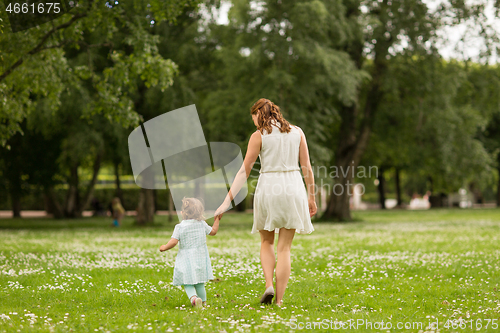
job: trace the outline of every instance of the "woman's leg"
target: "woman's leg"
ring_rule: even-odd
[[[199,283],[194,285],[196,292],[197,296],[201,298],[204,303],[207,300],[205,287],[205,283]]]
[[[193,296],[197,296],[196,290],[194,285],[184,285],[185,290],[188,297],[190,301]]]
[[[295,233],[295,229],[290,229],[280,228],[279,233],[277,251],[278,257],[276,267],[276,303],[281,304],[289,278],[291,270],[290,252],[293,239]]]
[[[273,286],[273,279],[275,264],[274,241],[275,235],[275,231],[260,230],[261,240],[261,249],[260,253],[261,263],[266,283],[266,288]]]

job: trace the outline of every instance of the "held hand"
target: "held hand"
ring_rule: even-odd
[[[218,217],[219,221],[222,217],[224,212],[229,208],[231,203],[225,200],[221,205],[216,211],[214,214],[214,216],[217,220]]]
[[[317,207],[316,203],[314,199],[309,199],[308,202],[310,216],[313,217],[317,212]]]
[[[161,251],[159,252],[163,252],[167,250],[167,246],[165,245],[161,245],[159,250]]]

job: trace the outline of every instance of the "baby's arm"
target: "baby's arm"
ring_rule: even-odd
[[[214,236],[215,236],[218,231],[219,227],[220,216],[217,216],[214,221],[214,224],[213,224],[211,232],[210,231],[209,235]]]
[[[160,248],[160,252],[163,252],[168,250],[176,246],[178,242],[178,240],[174,238],[171,238],[167,244],[161,246]]]

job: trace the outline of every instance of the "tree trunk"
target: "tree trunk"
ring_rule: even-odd
[[[367,91],[366,100],[362,112],[358,111],[360,100],[360,94],[358,91],[358,100],[350,106],[343,105],[339,108],[339,112],[341,119],[340,129],[338,139],[338,146],[335,153],[335,162],[333,165],[337,168],[339,177],[332,189],[327,208],[322,218],[338,220],[342,221],[351,220],[349,202],[350,188],[354,175],[346,168],[356,169],[367,146],[372,128],[374,115],[382,98],[382,93],[381,89],[383,77],[387,66],[385,56],[388,47],[386,42],[377,44],[372,74],[372,79]],[[356,43],[349,48],[348,52],[358,68],[362,68],[362,44]],[[335,186],[339,186],[343,187],[343,192],[337,187],[337,193],[341,192],[341,195],[335,194]]]
[[[141,225],[145,225],[154,222],[155,205],[154,204],[154,190],[141,188],[139,196],[139,201],[137,211],[137,215],[136,220],[137,224]]]
[[[64,212],[55,194],[53,187],[49,187],[44,189],[44,195],[46,199],[46,209],[47,213],[52,214],[53,214],[54,218],[63,218],[64,216]]]
[[[136,222],[139,225],[145,225],[154,222],[155,208],[155,199],[154,190],[149,188],[153,187],[154,181],[154,173],[148,173],[144,175],[144,184],[146,188],[141,188],[139,195],[138,205],[137,209]]]
[[[334,185],[330,193],[330,198],[326,210],[322,217],[324,219],[332,219],[342,221],[348,221],[352,219],[350,214],[349,197],[352,194],[355,171],[367,146],[371,130],[372,123],[371,118],[377,102],[376,96],[373,96],[371,101],[366,103],[363,120],[358,134],[357,124],[358,120],[358,107],[356,104],[351,106],[342,106],[340,110],[342,120],[340,125],[338,150],[336,150],[334,167],[337,171],[338,179],[334,180]],[[368,97],[379,91],[374,87]]]
[[[91,200],[95,185],[97,181],[98,175],[100,168],[102,155],[102,151],[101,151],[97,153],[97,154],[94,161],[92,178],[88,185],[82,200],[83,204],[79,207],[78,216],[82,216],[83,211],[90,205]]]
[[[204,200],[203,199],[204,197],[204,184],[202,180],[198,178],[198,179],[195,180],[194,185],[194,192],[193,197]]]
[[[479,204],[483,204],[484,202],[483,195],[480,189],[480,188],[475,181],[472,181],[469,185],[469,189],[473,196],[474,203]]]
[[[67,195],[66,206],[64,215],[67,217],[80,217],[78,216],[80,201],[79,188],[78,167],[78,163],[75,163],[70,169],[69,189]]]
[[[155,190],[153,190],[153,200],[154,214],[156,214],[158,204],[157,203],[157,191]]]
[[[15,218],[20,218],[21,216],[21,197],[18,193],[14,193],[16,194],[11,195],[12,206],[13,216]]]
[[[401,207],[402,205],[401,187],[400,180],[400,170],[401,169],[397,168],[395,170],[395,181],[396,193],[397,203],[397,207]]]
[[[44,199],[44,209],[47,215],[53,215],[54,211],[53,205],[52,205],[48,196],[44,191],[43,197]]]
[[[169,202],[169,207],[168,205],[169,214],[168,221],[171,222],[173,221],[174,209],[173,197],[172,197],[170,189],[168,190]]]
[[[378,177],[379,183],[378,185],[379,199],[381,207],[381,209],[386,209],[385,202],[386,199],[385,194],[385,178],[383,172],[384,172],[384,168],[382,167],[380,167],[380,171]]]
[[[115,192],[115,197],[118,197],[123,206],[124,201],[123,198],[123,192],[121,188],[121,183],[119,169],[119,163],[115,162],[114,162],[115,182],[115,187],[116,185]]]
[[[20,211],[21,213],[21,199],[22,195],[21,178],[21,171],[17,168],[14,170],[10,170],[9,175],[9,191],[11,202],[13,214],[13,218],[20,218],[21,216]]]
[[[348,221],[352,219],[349,206],[349,197],[347,194],[343,193],[339,195],[334,193],[333,194],[334,190],[332,190],[328,203],[327,208],[323,216],[325,218],[329,218],[331,217],[339,221]],[[337,193],[341,193],[341,189],[345,188],[348,180],[344,178],[335,183],[334,188],[337,186]]]
[[[497,207],[500,207],[500,154],[499,152],[497,159],[498,157],[498,167],[497,167],[499,179],[497,187]]]
[[[498,169],[499,177],[499,179],[497,187],[497,207],[500,207],[500,166]]]

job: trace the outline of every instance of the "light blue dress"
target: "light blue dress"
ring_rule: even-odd
[[[211,232],[212,228],[205,221],[191,220],[184,220],[175,226],[172,238],[179,240],[179,250],[176,258],[173,277],[173,285],[192,285],[200,283],[204,283],[209,280],[214,279],[210,259],[206,242],[206,236]]]

